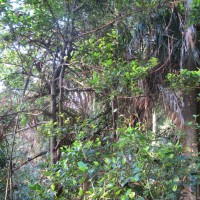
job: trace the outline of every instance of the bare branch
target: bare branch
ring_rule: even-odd
[[[0,115],[0,118],[4,118],[8,116],[16,115],[20,113],[29,113],[33,111],[40,111],[45,112],[45,110],[37,109],[33,109],[29,110],[23,110],[16,112],[3,115]]]
[[[27,164],[31,161],[41,156],[45,155],[48,151],[43,151],[41,152],[32,158],[28,158],[28,160],[23,163],[19,166],[13,169],[12,173],[19,169],[23,166]]]
[[[63,87],[64,89],[71,92],[84,92],[85,91],[92,92],[96,91],[92,88],[68,88],[64,86]]]

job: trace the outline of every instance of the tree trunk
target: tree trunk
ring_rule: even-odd
[[[197,104],[197,117],[198,115],[196,123],[199,125],[200,125],[200,101],[198,101]],[[199,152],[198,156],[200,157],[200,131],[198,128],[197,132],[198,130],[197,135],[198,149],[198,154]],[[197,199],[200,199],[200,184],[198,184],[197,187]],[[200,94],[200,89],[197,90],[197,95]]]
[[[59,101],[58,105],[59,113],[59,127],[62,128],[63,124],[63,115],[62,117],[63,111],[63,100],[64,92],[63,83],[65,68],[66,67],[62,66],[59,79]],[[58,147],[56,151],[58,161],[60,158],[60,148]],[[57,142],[57,144],[60,143],[60,139],[58,137]]]
[[[54,127],[54,123],[56,122],[56,82],[54,74],[53,76],[51,86],[51,119]],[[51,138],[50,136],[50,147],[51,163],[52,165],[56,163],[57,158],[55,150],[56,144],[57,143],[56,140],[56,136],[52,136]],[[53,131],[55,130],[52,130],[52,134],[54,134]]]
[[[189,95],[184,95],[184,104],[185,104],[183,112],[184,117],[185,121],[184,130],[186,134],[184,140],[183,146],[189,150],[186,150],[186,155],[188,156],[192,155],[190,154],[196,155],[198,150],[197,148],[198,146],[197,141],[197,137],[196,128],[192,125],[190,126],[186,124],[189,122],[195,122],[195,117],[194,119],[193,115],[196,115],[197,111],[196,91],[197,90],[192,90]]]
[[[195,125],[188,125],[188,122],[194,122],[194,118],[193,115],[197,113],[196,90],[192,90],[189,95],[184,95],[184,101],[185,107],[184,105],[183,115],[185,120],[185,124],[183,129],[184,135],[183,143],[183,147],[185,151],[184,153],[187,159],[188,158],[195,158],[197,155],[198,151],[198,147],[197,132],[195,127],[193,126]],[[192,180],[195,175],[196,177],[196,174],[191,174],[190,177],[187,177],[188,181],[189,179],[189,184],[184,188],[183,192],[184,196],[184,200],[196,200],[197,198],[197,187],[194,180]],[[191,159],[191,163],[188,163],[189,166],[194,165],[195,165],[195,161]]]
[[[193,89],[189,94],[187,94],[183,95],[183,100],[185,105],[184,108],[183,112],[183,116],[185,120],[184,131],[183,147],[185,150],[185,155],[188,159],[193,157],[194,158],[198,156],[198,146],[197,131],[194,124],[188,126],[188,122],[195,122],[194,115],[197,115],[197,91]],[[187,177],[189,181],[189,185],[184,188],[183,193],[185,194],[184,199],[185,200],[194,200],[199,199],[198,188],[198,187],[193,179],[196,174],[190,174],[190,177]],[[187,50],[193,52],[193,51],[195,47],[195,31],[193,26],[189,26],[191,27],[188,27],[185,33],[185,39]],[[192,7],[193,0],[187,0],[186,9],[187,17],[189,21],[190,18],[190,11]],[[194,62],[192,65],[191,63],[187,65],[187,69],[191,70],[195,70],[196,68]],[[194,167],[195,163],[196,165],[195,160],[191,160],[191,163],[188,163],[189,166],[193,165]]]

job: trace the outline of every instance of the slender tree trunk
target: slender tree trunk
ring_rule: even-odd
[[[63,112],[63,100],[64,90],[63,86],[64,72],[65,71],[64,66],[62,66],[59,79],[59,115],[61,115]],[[60,116],[59,118],[59,126],[63,126],[63,117]]]
[[[64,74],[65,68],[66,67],[62,66],[59,78],[59,101],[58,105],[59,111],[59,127],[62,127],[63,125],[63,115],[62,117],[63,111],[63,101],[64,91],[63,84]],[[57,158],[59,161],[60,155],[60,149],[59,146],[56,153],[57,154]],[[60,139],[58,139],[57,142],[58,144],[60,141]]]
[[[54,74],[53,76],[51,86],[51,118],[53,125],[56,121],[56,82]],[[57,143],[56,140],[56,136],[52,136],[54,137],[50,137],[50,147],[51,163],[52,165],[56,163],[57,158],[55,150],[56,144]],[[53,131],[52,134],[54,134]]]

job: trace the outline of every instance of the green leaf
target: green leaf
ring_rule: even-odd
[[[41,190],[42,189],[41,185],[40,185],[37,183],[36,183],[32,185],[30,183],[29,188],[32,190]]]
[[[121,190],[121,189],[115,192],[117,193],[114,194],[119,195],[121,191]]]
[[[51,174],[51,172],[50,171],[46,171],[45,173],[44,171],[44,176],[50,176]]]
[[[105,160],[104,160],[106,164],[110,164],[111,160],[109,158],[105,158]]]
[[[83,189],[80,187],[78,195],[81,196],[83,195]]]
[[[174,192],[177,190],[177,185],[174,185],[172,189]]]
[[[139,173],[137,174],[133,177],[133,180],[136,182],[140,180],[140,173]]]
[[[23,127],[24,126],[27,124],[27,118],[23,115],[21,118],[20,123]]]
[[[97,73],[95,71],[93,74],[93,78],[91,82],[93,83],[91,84],[97,85],[95,84],[99,83],[99,77]]]
[[[97,166],[99,165],[99,163],[95,161],[94,160],[94,165]]]
[[[120,200],[127,200],[129,199],[125,196],[127,195],[124,195],[120,197]]]
[[[135,197],[135,192],[131,192],[127,195],[132,199]]]
[[[170,154],[169,157],[170,159],[174,158],[174,154]]]
[[[81,171],[86,172],[84,171],[88,170],[87,164],[85,164],[85,163],[81,161],[82,162],[78,162],[78,166]]]
[[[55,185],[53,183],[51,186],[52,191],[55,191]]]

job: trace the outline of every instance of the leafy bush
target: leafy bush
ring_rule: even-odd
[[[188,161],[182,154],[182,148],[179,142],[175,143],[169,139],[163,141],[163,137],[154,137],[154,133],[143,133],[137,128],[127,128],[122,128],[118,130],[119,140],[113,143],[109,137],[98,138],[94,141],[80,141],[80,137],[84,137],[83,133],[79,134],[78,138],[71,147],[67,146],[62,147],[62,156],[59,162],[54,165],[52,169],[44,173],[50,183],[46,189],[39,185],[34,189],[40,190],[42,196],[45,194],[56,196],[58,186],[63,186],[62,193],[57,199],[80,199],[84,196],[87,199],[102,199],[107,198],[128,200],[129,199],[177,199],[180,195],[182,185],[187,183],[183,182],[183,177],[187,176],[193,168],[188,168]]]

